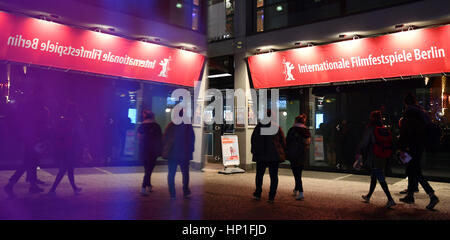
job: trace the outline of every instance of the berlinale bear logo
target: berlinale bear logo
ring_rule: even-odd
[[[160,60],[162,61],[158,64],[162,66],[162,69],[158,76],[166,78],[168,77],[168,71],[170,70],[169,65],[170,60],[171,62],[171,57],[167,58],[166,58],[162,60]]]
[[[286,81],[291,81],[295,80],[294,76],[292,75],[291,71],[295,68],[293,64],[288,61],[285,60],[287,59],[283,59],[284,70],[285,78]]]

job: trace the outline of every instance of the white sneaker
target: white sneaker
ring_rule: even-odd
[[[297,198],[296,196],[296,200],[303,200],[304,198],[303,192],[299,192]]]
[[[148,194],[148,192],[147,192],[145,187],[141,189],[141,194],[145,196],[149,195]]]

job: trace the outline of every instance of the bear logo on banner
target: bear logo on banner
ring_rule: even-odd
[[[162,66],[162,69],[158,76],[166,78],[168,77],[168,71],[170,70],[169,65],[170,60],[171,62],[171,57],[167,58],[166,58],[162,60],[160,60],[162,61],[158,64]]]
[[[293,64],[288,61],[285,60],[287,59],[283,59],[284,70],[285,78],[286,81],[291,81],[295,80],[294,76],[293,76],[291,71],[295,68]]]

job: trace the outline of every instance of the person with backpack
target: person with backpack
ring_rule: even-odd
[[[311,141],[311,134],[305,124],[306,124],[307,117],[306,114],[301,114],[295,118],[294,126],[289,129],[286,139],[286,143],[287,153],[286,151],[287,158],[290,162],[292,172],[294,176],[295,182],[295,187],[293,191],[293,196],[298,200],[304,200],[302,181],[302,172],[306,158],[307,159],[308,152]]]
[[[411,155],[411,160],[407,163],[408,187],[407,196],[399,200],[401,201],[410,204],[414,203],[414,186],[418,181],[430,198],[430,201],[426,208],[431,211],[439,201],[438,197],[435,194],[433,189],[423,175],[421,168],[421,159],[427,143],[427,127],[431,122],[427,114],[417,104],[416,98],[411,93],[406,96],[404,101],[406,108],[401,122],[399,144],[399,154],[402,158],[407,154]]]
[[[358,147],[356,156],[357,162],[361,157],[361,153],[365,158],[365,165],[370,169],[371,175],[371,179],[369,191],[368,195],[363,195],[362,197],[365,203],[369,203],[372,195],[375,189],[377,180],[388,198],[385,208],[390,208],[396,204],[391,195],[385,179],[384,171],[387,160],[391,157],[393,150],[393,138],[391,132],[383,126],[382,115],[380,111],[372,111],[370,114],[369,123],[364,131],[362,139]]]

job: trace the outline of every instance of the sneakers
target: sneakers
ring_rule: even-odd
[[[365,195],[362,195],[362,199],[364,200],[364,203],[370,203],[370,198]]]
[[[414,197],[407,196],[403,198],[398,199],[400,200],[399,201],[409,204],[413,204],[414,202]]]
[[[270,200],[269,198],[267,202],[270,204],[273,204],[274,203],[274,199],[270,198]]]
[[[144,187],[142,188],[141,189],[141,195],[146,196],[148,196],[149,195],[145,187]]]
[[[439,199],[434,195],[430,197],[430,201],[428,205],[427,204],[426,209],[431,210],[433,210],[436,204],[439,203]]]
[[[394,206],[397,204],[393,201],[395,200],[388,200],[388,201],[385,206],[385,207],[389,209],[390,208],[393,206]]]
[[[293,197],[297,196],[297,193],[298,191],[294,189],[293,192],[292,196],[295,196]]]
[[[147,186],[146,188],[148,193],[151,193],[152,191],[152,186]]]
[[[304,198],[303,192],[298,192],[300,193],[296,196],[296,200],[303,200]]]
[[[77,188],[73,189],[75,195],[76,194],[77,195],[81,193],[82,189],[82,188],[75,187]]]
[[[259,200],[258,201],[261,199],[261,196],[255,193],[253,195],[253,199],[255,200]]]

